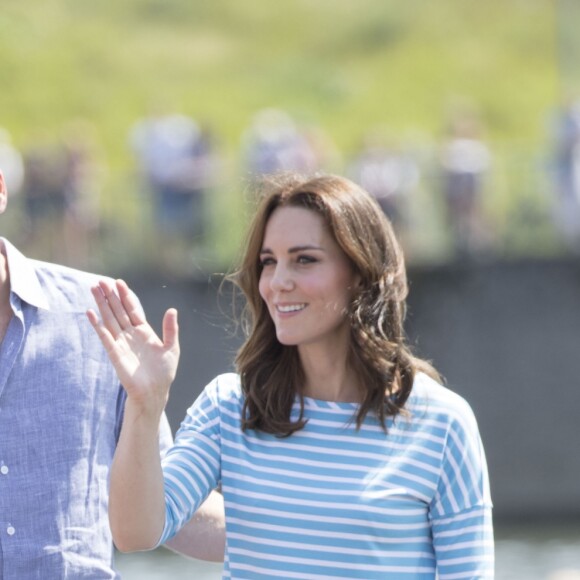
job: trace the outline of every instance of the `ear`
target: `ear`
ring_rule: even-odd
[[[0,213],[3,213],[6,207],[7,203],[7,191],[6,186],[2,172],[0,170]]]

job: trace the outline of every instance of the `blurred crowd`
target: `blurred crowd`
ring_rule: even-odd
[[[450,114],[443,134],[436,140],[396,135],[383,126],[371,127],[362,134],[358,148],[349,152],[340,151],[322,127],[299,122],[285,111],[273,108],[257,111],[240,138],[236,166],[240,193],[244,179],[251,182],[278,171],[297,171],[302,173],[333,172],[344,174],[370,192],[393,223],[411,262],[422,255],[418,249],[439,240],[447,260],[479,260],[497,256],[501,249],[493,207],[496,167],[494,150],[486,138],[484,123],[472,108],[457,109]],[[32,256],[83,268],[97,268],[107,261],[103,249],[111,229],[103,208],[103,189],[109,177],[103,151],[99,149],[96,129],[86,122],[77,121],[65,127],[60,138],[20,150],[13,144],[9,132],[0,128],[0,162],[12,199],[20,213],[16,241]],[[136,168],[130,182],[142,210],[135,214],[140,235],[154,240],[148,246],[150,266],[187,274],[191,262],[207,251],[214,196],[222,189],[236,187],[235,183],[224,186],[224,176],[232,164],[226,160],[217,135],[209,126],[185,114],[159,109],[134,122],[126,141]],[[556,111],[548,127],[543,167],[546,213],[561,251],[580,253],[580,100],[570,99]]]
[[[22,152],[13,145],[9,133],[0,128],[0,168],[3,172],[9,193],[10,204],[16,208],[9,219],[18,223],[11,236],[28,250],[31,256],[81,267],[89,264],[91,253],[96,251],[100,229],[100,186],[105,177],[95,149],[95,135],[91,125],[76,121],[67,126],[58,142],[40,142]]]

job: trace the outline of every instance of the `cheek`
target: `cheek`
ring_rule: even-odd
[[[343,312],[348,311],[352,302],[353,294],[353,282],[351,277],[344,277],[338,282],[337,286],[340,290],[336,295],[336,302],[341,308]]]
[[[261,296],[264,301],[267,301],[267,298],[269,290],[269,284],[266,278],[266,276],[262,275],[260,276],[258,288],[260,296]]]

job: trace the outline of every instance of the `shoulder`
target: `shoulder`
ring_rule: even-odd
[[[243,403],[240,377],[234,373],[225,373],[217,376],[209,383],[205,387],[201,393],[189,408],[187,412],[189,422],[196,423],[200,421],[214,420],[225,415],[235,416],[239,416]]]
[[[447,423],[453,423],[461,425],[467,430],[477,429],[475,417],[472,409],[467,400],[457,393],[439,383],[424,373],[417,373],[413,384],[413,388],[406,407],[413,418],[429,416],[429,417]]]
[[[83,311],[94,306],[94,301],[90,289],[101,280],[106,279],[111,281],[111,278],[57,264],[35,260],[28,260],[33,268],[51,308],[56,307],[71,311]]]
[[[205,387],[204,392],[213,402],[220,405],[228,403],[233,404],[240,404],[242,401],[242,393],[240,376],[236,373],[231,372],[218,375]]]

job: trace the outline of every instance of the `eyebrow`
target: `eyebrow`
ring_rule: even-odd
[[[288,254],[296,253],[301,251],[316,250],[321,251],[325,250],[321,247],[313,245],[302,245],[300,246],[294,246],[288,249]],[[270,248],[262,248],[259,254],[272,254],[273,252]]]

